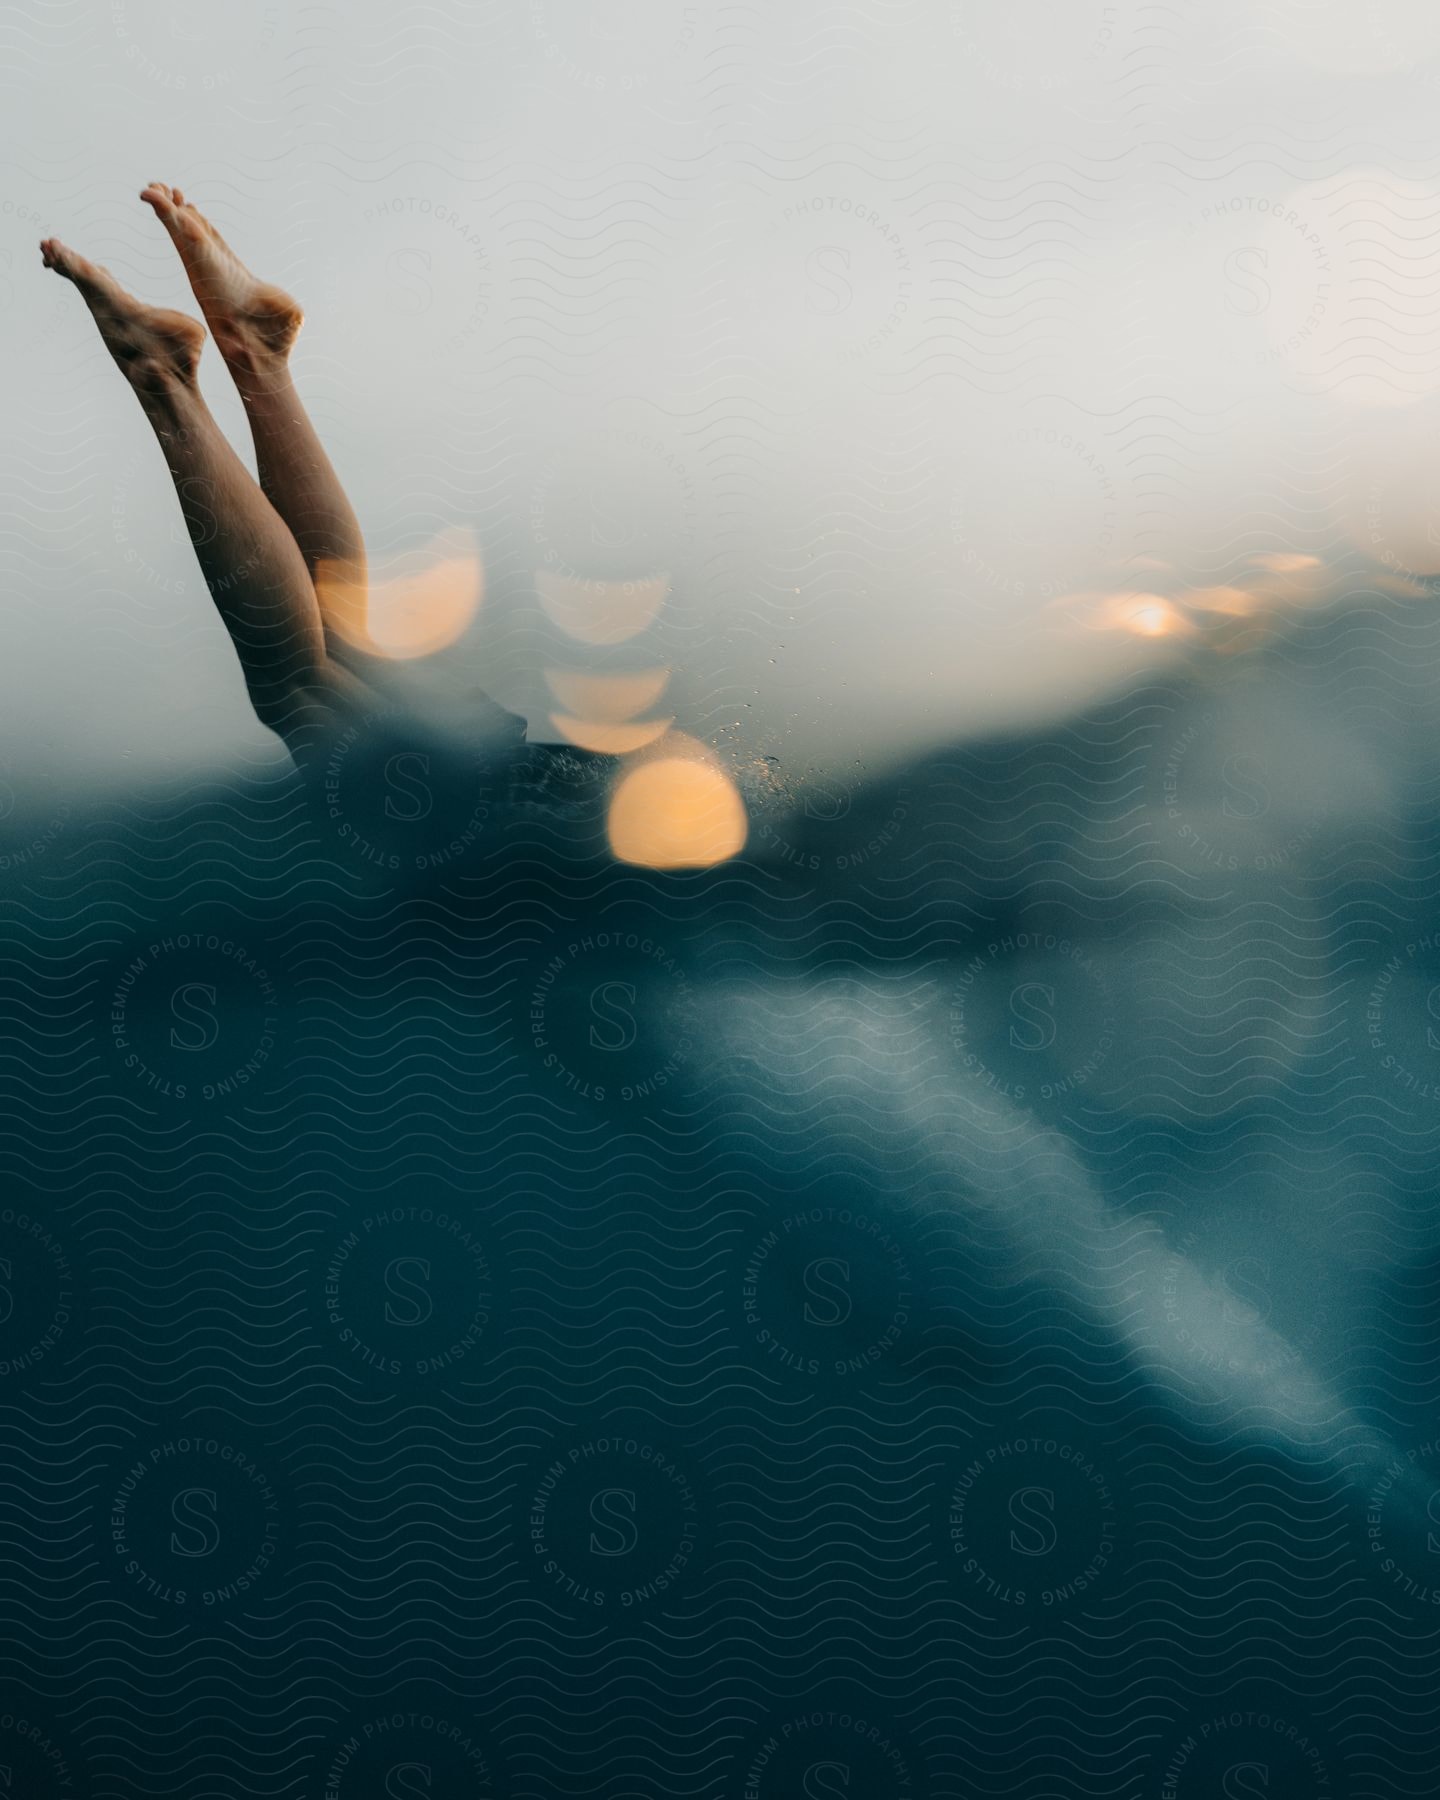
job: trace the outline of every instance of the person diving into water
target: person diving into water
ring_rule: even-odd
[[[365,547],[357,518],[294,387],[288,360],[304,318],[292,296],[253,275],[179,188],[153,181],[140,192],[174,242],[204,318],[144,305],[110,275],[51,236],[40,243],[44,264],[74,284],[89,308],[105,344],[135,393],[165,456],[202,574],[235,647],[255,714],[296,753],[374,701],[364,675],[366,659],[345,637],[342,622],[362,618],[367,577]],[[199,390],[198,369],[207,325],[241,396],[254,443],[258,484],[221,431]]]

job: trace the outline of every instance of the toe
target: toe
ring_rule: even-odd
[[[184,198],[182,191],[177,187],[172,190],[174,202],[178,206],[183,206],[187,204]]]

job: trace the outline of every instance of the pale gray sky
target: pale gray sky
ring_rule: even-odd
[[[486,580],[477,622],[451,650],[407,671],[451,717],[477,682],[545,728],[546,673],[672,668],[663,708],[696,737],[800,760],[866,757],[1067,705],[1176,647],[1167,613],[1118,614],[1096,595],[1252,583],[1256,555],[1366,553],[1396,574],[1440,566],[1430,500],[1440,423],[1440,12],[1419,0],[1202,6],[921,0],[743,9],[644,0],[280,8],[196,0],[116,0],[89,10],[19,8],[0,22],[6,89],[0,295],[6,329],[4,752],[14,778],[39,765],[111,775],[279,754],[249,717],[237,667],[201,584],[157,450],[75,296],[41,269],[36,240],[53,231],[156,302],[190,304],[171,246],[137,193],[153,177],[181,184],[258,270],[290,287],[308,308],[298,379],[354,497],[381,570],[474,553]],[[668,570],[670,594],[650,626],[607,648],[575,641],[536,598],[537,568],[594,581]],[[248,454],[240,408],[211,349],[206,391]]]

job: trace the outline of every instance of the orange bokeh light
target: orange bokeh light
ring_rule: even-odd
[[[670,672],[666,667],[625,673],[593,673],[574,670],[550,669],[545,672],[545,679],[554,698],[567,713],[578,718],[606,722],[628,721],[655,704],[668,683]]]
[[[1063,611],[1088,629],[1098,631],[1123,631],[1144,638],[1174,637],[1192,634],[1196,627],[1171,600],[1157,593],[1123,590],[1116,592],[1091,591],[1068,594],[1052,604],[1054,609]]]
[[[535,574],[536,590],[544,610],[554,623],[577,641],[597,646],[622,642],[644,630],[658,615],[670,592],[669,573],[624,580],[570,577],[542,569]]]
[[[661,737],[673,723],[672,717],[636,722],[611,722],[580,718],[553,712],[550,717],[553,728],[568,742],[580,748],[605,754],[627,755],[649,746]]]
[[[1254,555],[1248,559],[1251,565],[1273,573],[1294,574],[1320,570],[1324,566],[1320,558],[1313,555],[1302,553],[1267,552]]]
[[[483,567],[475,534],[463,526],[440,534],[421,550],[387,561],[367,581],[365,571],[338,559],[322,560],[315,569],[315,586],[327,618],[348,641],[368,654],[395,660],[409,660],[430,655],[455,643],[473,621],[483,599]]]
[[[748,836],[748,822],[741,798],[731,778],[710,760],[685,754],[659,755],[642,763],[621,778],[611,798],[607,829],[612,851],[620,860],[659,869],[703,868],[727,859],[742,851]]]

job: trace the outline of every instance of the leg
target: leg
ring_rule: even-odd
[[[256,714],[294,749],[355,702],[355,683],[328,664],[315,594],[302,557],[288,529],[221,434],[198,389],[197,372],[204,326],[186,314],[143,306],[108,274],[51,238],[41,244],[44,263],[72,282],[86,301],[109,351],[133,388],[164,452],[204,578],[233,640]]]
[[[295,389],[289,370],[289,355],[304,320],[300,307],[285,291],[256,279],[181,191],[157,182],[145,187],[141,196],[155,211],[177,247],[194,292],[244,403],[254,442],[260,486],[293,535],[314,586],[329,653],[347,661],[365,641],[367,578],[366,552],[358,521]]]

